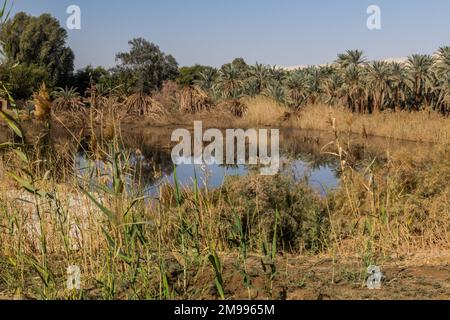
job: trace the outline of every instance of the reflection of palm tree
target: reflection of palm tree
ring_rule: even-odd
[[[238,169],[239,167],[239,165],[235,164],[227,164],[223,163],[225,164],[220,164],[219,167],[224,168],[227,170],[229,170]]]

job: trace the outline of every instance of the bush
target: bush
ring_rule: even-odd
[[[276,213],[278,210],[280,217],[278,233],[278,248],[290,251],[300,251],[307,250],[315,253],[324,249],[328,231],[327,214],[323,199],[310,188],[305,181],[295,182],[290,178],[283,176],[266,177],[262,176],[251,175],[247,177],[228,178],[222,190],[229,203],[230,207],[222,212],[225,222],[233,218],[230,214],[234,210],[242,220],[246,236],[250,242],[259,239],[266,242],[273,238]]]

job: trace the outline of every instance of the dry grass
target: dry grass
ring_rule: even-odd
[[[50,97],[50,96],[45,84],[42,84],[38,92],[33,95],[34,100],[35,104],[35,114],[36,118],[41,120],[46,118],[50,116],[52,103]]]
[[[433,112],[421,111],[423,112],[387,112],[376,114],[365,115],[352,113],[346,109],[334,107],[333,108],[323,105],[313,105],[301,110],[293,126],[309,129],[328,130],[330,126],[329,120],[335,117],[338,131],[343,132],[349,132],[366,135],[370,135],[414,141],[425,142],[448,143],[450,140],[450,119]]]
[[[49,158],[32,148],[25,159],[11,150],[4,157],[0,167],[0,241],[3,245],[0,249],[0,291],[23,298],[180,299],[220,298],[219,285],[226,288],[226,298],[253,298],[256,290],[261,298],[282,298],[285,285],[305,281],[303,270],[293,269],[287,260],[291,256],[326,257],[330,262],[323,276],[327,281],[339,279],[339,268],[344,268],[344,261],[352,261],[353,275],[345,274],[357,285],[364,284],[366,267],[370,264],[385,265],[386,260],[421,251],[440,252],[450,247],[450,162],[448,145],[437,146],[430,154],[388,153],[381,162],[368,158],[354,160],[351,141],[341,138],[339,131],[357,132],[361,128],[353,129],[362,120],[343,111],[333,114],[317,107],[305,110],[298,121],[309,121],[330,131],[328,120],[332,116],[346,122],[343,126],[334,121],[332,144],[326,149],[337,157],[342,182],[339,188],[325,199],[310,189],[304,181],[296,182],[283,176],[267,177],[256,175],[229,179],[223,187],[215,190],[198,190],[167,185],[161,187],[160,197],[151,201],[139,183],[129,185],[129,181],[140,181],[139,170],[132,162],[130,153],[123,149],[117,130],[111,131],[111,143],[98,145],[105,158],[89,158],[89,177],[74,173],[72,163],[66,166],[66,183],[62,184],[55,177],[63,165],[57,167],[58,155]],[[264,126],[278,124],[287,111],[270,100],[259,97],[248,101],[249,111],[246,117],[237,120],[227,113],[231,124]],[[83,277],[83,291],[76,293],[66,290],[66,268],[70,265],[80,265]],[[203,117],[209,125],[215,110],[187,115],[189,122],[195,117]],[[209,263],[213,255],[218,255],[227,267],[219,271]],[[35,170],[41,159],[46,159],[51,172]],[[444,127],[448,120],[431,117],[432,121],[441,121]],[[20,179],[7,176],[6,171],[15,173]],[[223,272],[223,283],[218,283],[218,273]],[[228,288],[234,288],[235,296],[229,294]],[[111,118],[120,128],[118,119]],[[107,170],[98,170],[99,165]],[[344,115],[355,119],[345,119]]]
[[[279,125],[289,113],[289,109],[270,98],[261,96],[256,97],[243,99],[247,107],[247,110],[242,120],[237,120],[237,124],[240,125],[244,124],[246,126],[262,126]]]

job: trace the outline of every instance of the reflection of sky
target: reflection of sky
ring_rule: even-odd
[[[245,176],[249,171],[248,167],[243,165],[227,168],[216,164],[212,165],[204,165],[182,164],[176,167],[176,174],[179,185],[183,187],[193,187],[196,176],[199,188],[205,187],[205,185],[209,188],[216,188],[221,186],[227,176]],[[282,174],[288,175],[292,174],[296,180],[307,178],[311,186],[323,195],[329,190],[336,188],[338,184],[338,180],[332,168],[327,166],[321,166],[317,168],[311,169],[307,163],[301,160],[295,160],[282,170]],[[173,172],[169,175],[165,176],[148,188],[148,193],[154,196],[157,192],[158,186],[167,182],[173,185],[175,173]]]
[[[176,167],[176,174],[179,185],[185,187],[192,187],[196,176],[197,178],[199,188],[203,188],[206,186],[209,188],[216,188],[221,186],[227,176],[243,176],[249,171],[243,166],[238,166],[233,168],[229,167],[220,166],[216,164],[201,166],[203,165],[186,164],[182,164]],[[174,183],[175,171],[164,177],[148,188],[148,192],[153,195],[157,192],[157,187],[162,184],[168,182],[173,185]]]
[[[311,170],[308,165],[304,162],[300,160],[296,160],[292,165],[292,169],[294,172],[294,177],[298,180],[304,178],[308,178],[309,183],[313,188],[317,190],[323,194],[326,194],[326,191],[334,189],[338,186],[338,180],[335,173],[331,167],[327,166],[321,166],[318,168]]]
[[[178,182],[180,186],[189,188],[194,186],[195,177],[197,177],[198,188],[208,187],[210,189],[216,188],[221,186],[227,176],[243,176],[249,173],[251,166],[242,165],[236,166],[223,166],[216,164],[209,165],[187,164],[181,164],[176,166],[176,173]],[[292,175],[295,180],[307,179],[311,187],[324,195],[329,191],[337,187],[338,183],[338,179],[332,167],[325,165],[312,167],[306,162],[300,159],[289,161],[282,159],[287,165],[280,169],[280,173],[284,175]],[[80,175],[87,179],[94,168],[103,175],[109,176],[111,172],[110,166],[101,161],[88,161],[80,154],[76,159],[76,166]],[[145,193],[152,196],[157,195],[158,187],[166,183],[174,185],[175,172],[173,171],[169,174],[167,174],[157,180],[147,179],[151,182],[147,187]],[[194,158],[190,159],[183,159],[187,162],[193,162]],[[130,187],[132,184],[132,180],[126,182]]]

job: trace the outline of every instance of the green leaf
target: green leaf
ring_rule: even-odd
[[[18,137],[23,138],[23,135],[18,123],[17,122],[14,118],[2,110],[0,110],[0,115],[4,118],[8,125],[14,132]]]
[[[9,175],[20,184],[22,188],[29,192],[33,194],[38,195],[41,197],[47,197],[53,199],[53,196],[50,194],[46,192],[38,190],[38,189],[32,186],[30,182],[20,177],[13,173],[9,172],[8,171],[8,175]]]

